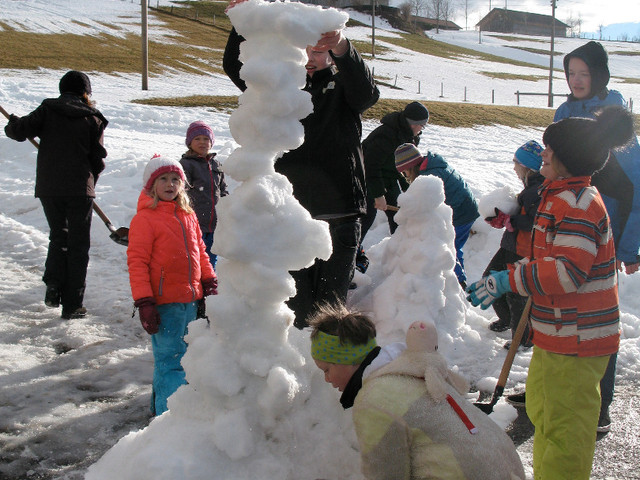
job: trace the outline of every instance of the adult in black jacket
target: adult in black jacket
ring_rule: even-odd
[[[44,303],[53,308],[62,304],[62,317],[67,319],[82,317],[87,313],[83,305],[86,275],[89,258],[90,233],[95,183],[105,166],[104,159],[107,153],[103,145],[103,132],[108,122],[100,112],[92,106],[90,81],[86,74],[76,71],[69,71],[60,79],[59,88],[61,95],[57,98],[45,99],[37,109],[22,118],[12,115],[4,130],[7,136],[20,142],[33,137],[40,137],[40,145],[37,157],[35,196],[40,198],[50,229],[49,245],[43,280],[47,286]]]
[[[289,305],[296,314],[295,324],[299,329],[307,326],[307,317],[314,311],[316,303],[333,302],[345,302],[355,263],[356,250],[359,243],[361,227],[360,218],[366,211],[366,189],[361,144],[361,113],[378,101],[379,93],[369,70],[352,44],[339,31],[325,34],[317,46],[307,48],[307,81],[304,90],[312,94],[313,112],[302,121],[305,133],[303,145],[286,153],[275,162],[275,170],[288,178],[293,187],[293,194],[303,207],[309,211],[313,218],[328,221],[334,253],[327,261],[318,260],[309,268],[293,273],[297,290],[296,296],[290,299]],[[225,50],[223,66],[227,74],[242,91],[247,88],[240,76],[239,46],[243,39],[234,29],[231,33]]]
[[[388,221],[391,235],[398,228],[394,220],[395,210],[387,210],[387,205],[397,206],[397,199],[401,192],[406,190],[409,185],[406,179],[396,170],[394,153],[397,147],[405,143],[419,144],[421,133],[429,118],[429,113],[426,107],[419,102],[411,102],[401,111],[392,112],[384,116],[381,120],[381,125],[372,131],[362,143],[366,175],[367,193],[367,212],[362,221],[362,228],[360,246],[356,262],[357,268],[364,272],[368,264],[362,245],[366,234],[374,221],[378,210],[385,211]]]

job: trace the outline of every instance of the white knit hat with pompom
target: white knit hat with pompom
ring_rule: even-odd
[[[146,192],[150,192],[157,177],[169,172],[173,172],[178,173],[183,182],[186,182],[185,174],[182,166],[177,160],[168,159],[157,154],[155,154],[145,167],[143,175],[143,187]]]

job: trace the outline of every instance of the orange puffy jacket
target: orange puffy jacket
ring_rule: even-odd
[[[150,208],[153,200],[142,191],[138,200],[137,213],[132,220],[129,233],[129,242],[127,252],[129,274],[133,300],[152,296],[158,304],[194,302],[203,297],[202,280],[216,277],[207,255],[197,217],[194,213],[189,214],[178,208],[176,203],[160,201],[155,209]]]

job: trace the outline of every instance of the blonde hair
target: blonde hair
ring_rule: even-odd
[[[184,181],[180,178],[180,186],[176,197],[173,201],[176,203],[178,208],[182,210],[188,214],[195,213],[191,205],[191,201],[184,188]],[[156,183],[159,177],[154,181],[154,182],[150,190],[149,195],[153,201],[150,208],[155,209],[159,203],[160,199],[156,192]]]

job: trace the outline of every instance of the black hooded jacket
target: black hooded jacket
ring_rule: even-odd
[[[415,136],[403,112],[399,111],[386,114],[381,121],[381,125],[372,131],[362,143],[365,164],[368,193],[371,198],[376,198],[382,196],[388,191],[395,191],[397,196],[399,192],[398,182],[403,191],[407,189],[409,184],[402,174],[397,171],[395,164],[395,158],[394,154],[397,147],[405,143],[412,143],[417,146],[419,142],[419,135]]]
[[[349,43],[349,51],[340,57],[332,56],[336,68],[332,67],[316,71],[312,77],[307,76],[307,83],[303,90],[310,93],[314,111],[302,121],[304,128],[304,143],[296,149],[289,151],[275,162],[276,171],[286,176],[293,186],[293,194],[303,207],[307,209],[314,218],[327,219],[366,213],[366,190],[361,143],[361,113],[376,103],[379,93],[372,76],[356,49]],[[240,43],[244,39],[234,31],[231,32],[225,52],[223,64],[226,73],[239,88],[243,90],[247,87],[238,74],[242,65],[237,58]]]
[[[4,131],[9,138],[22,142],[28,138],[39,137],[40,143],[37,158],[35,197],[62,196],[78,196],[95,197],[95,184],[99,175],[105,167],[104,158],[108,155],[103,145],[103,133],[108,122],[98,110],[86,104],[80,96],[66,93],[57,98],[45,99],[37,109],[23,117],[12,116]]]

